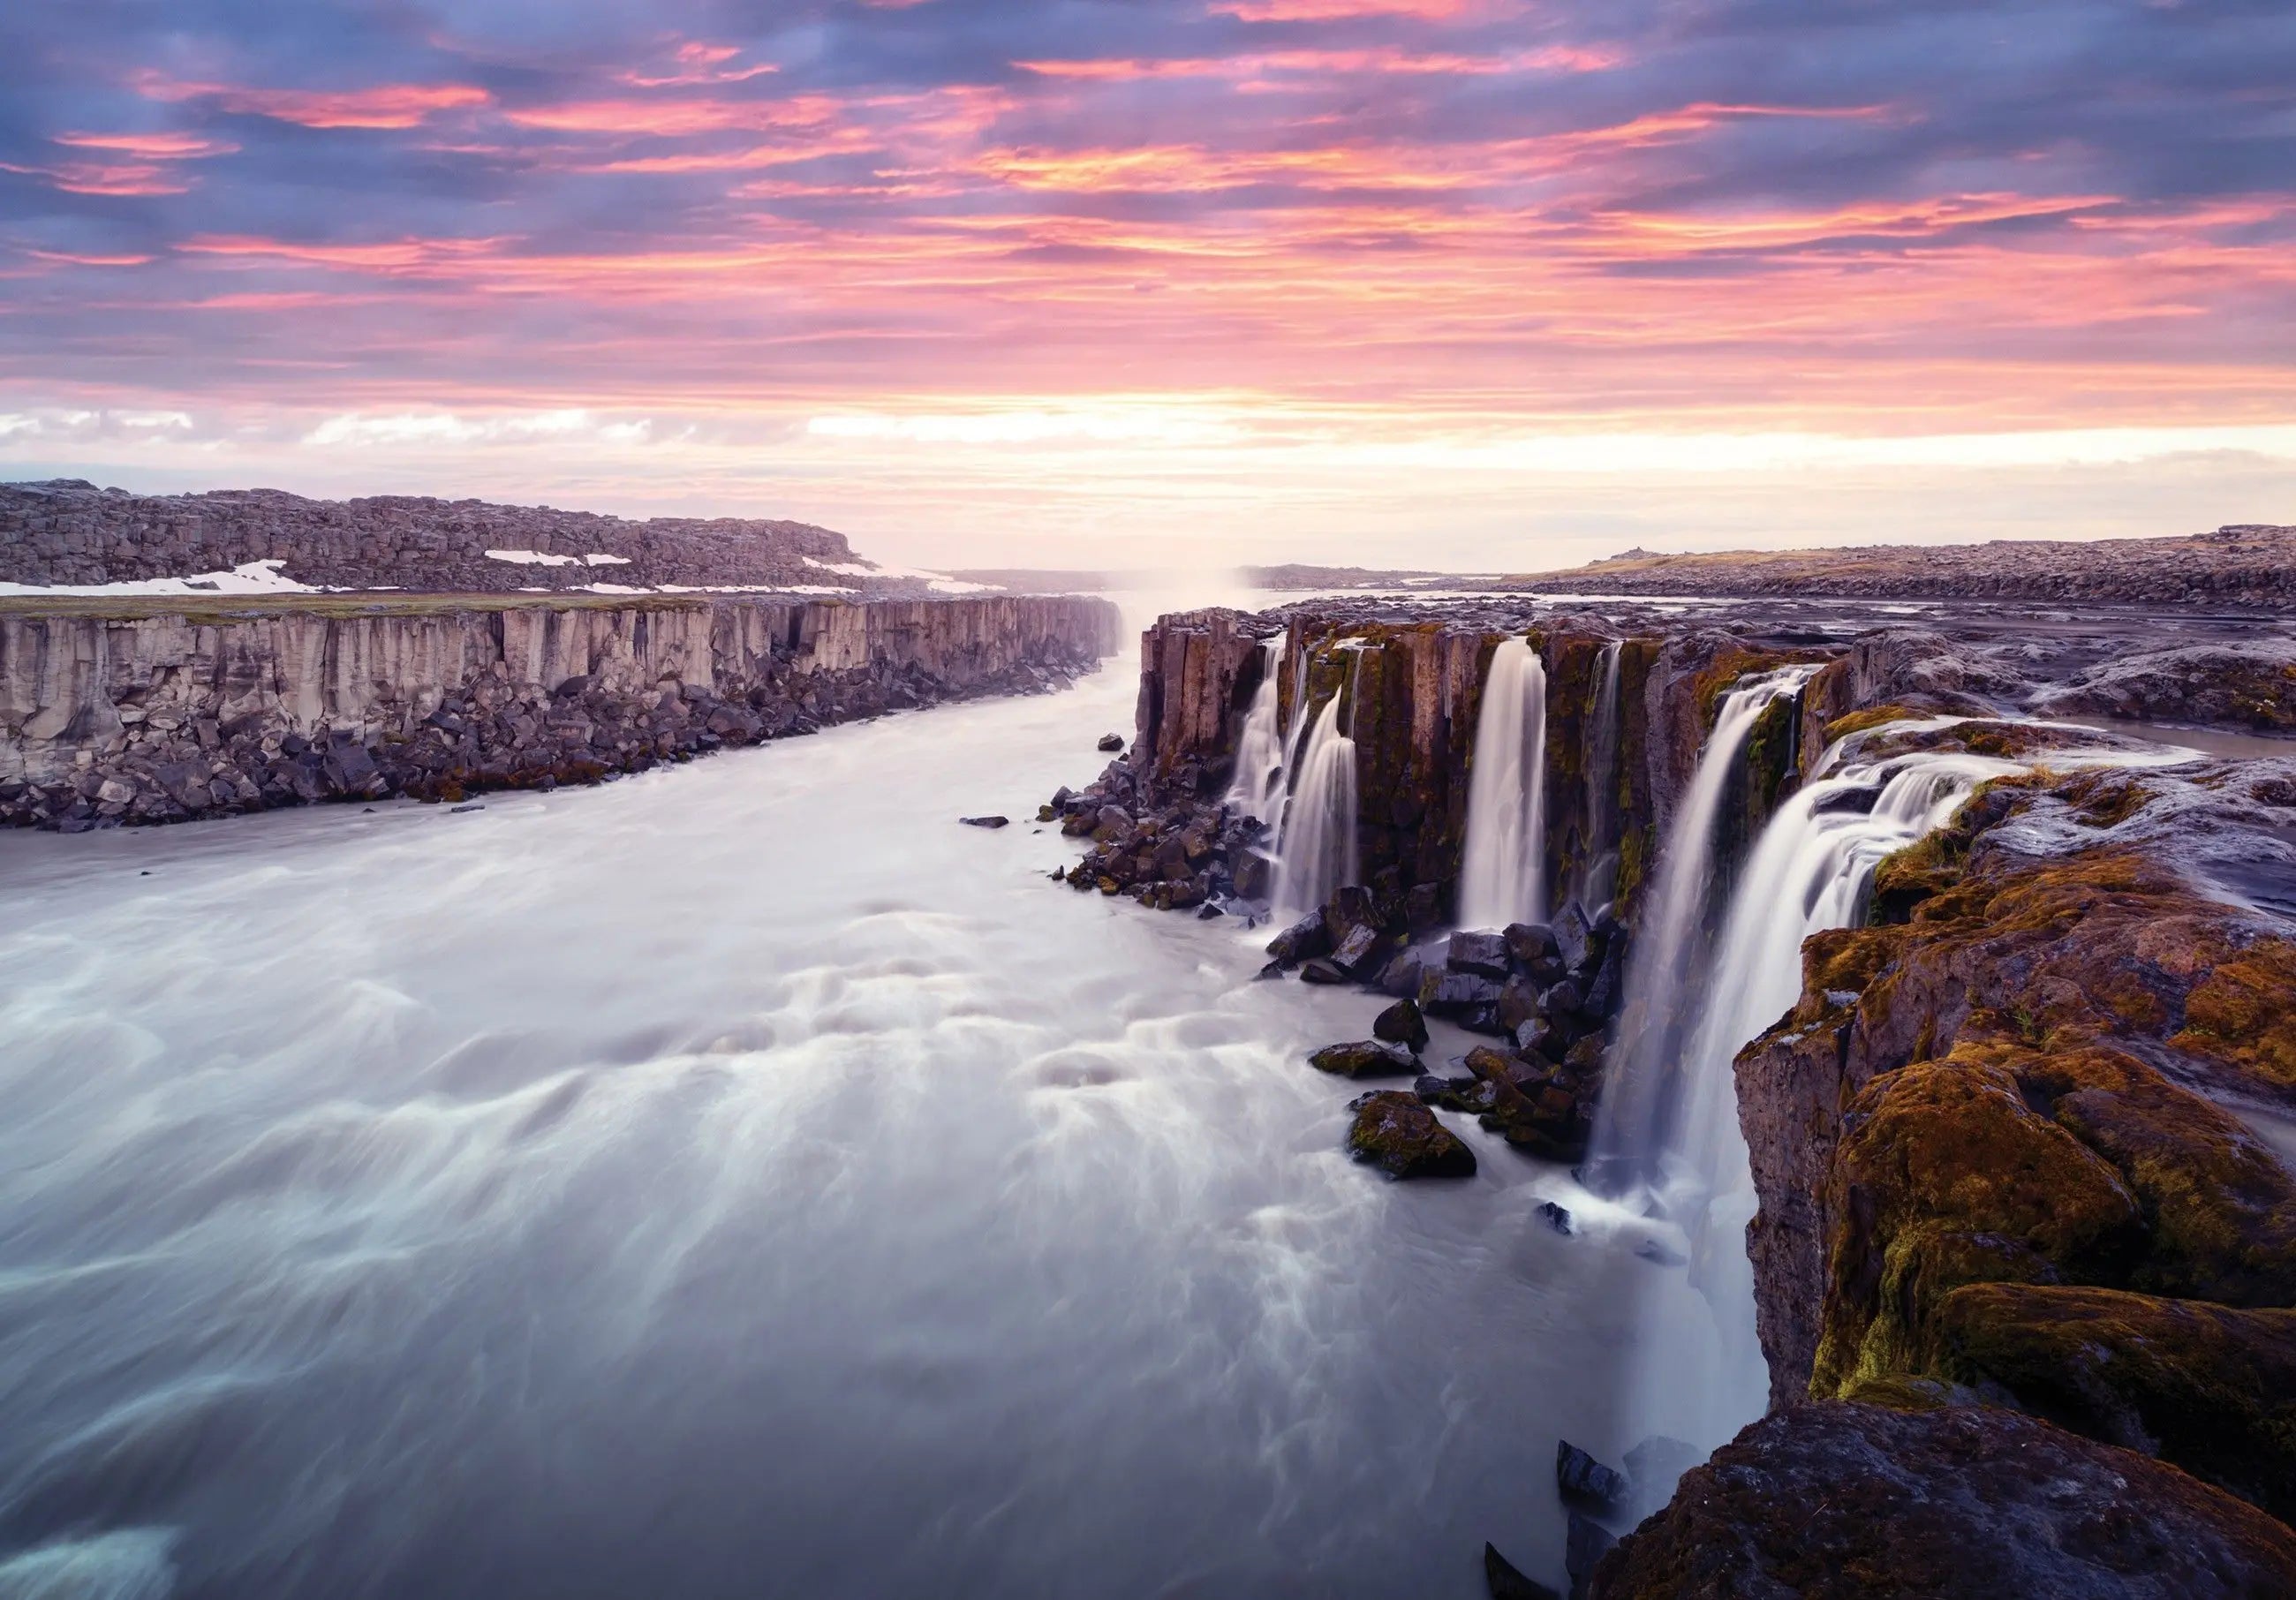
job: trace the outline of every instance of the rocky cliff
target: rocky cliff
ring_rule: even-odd
[[[1293,738],[1335,696],[1355,749],[1360,878],[1272,942],[1270,973],[1383,987],[1404,1001],[1379,1019],[1377,1039],[1321,1051],[1312,1064],[1348,1078],[1417,1072],[1426,1010],[1505,1039],[1465,1058],[1470,1074],[1358,1101],[1357,1122],[1416,1116],[1414,1174],[1472,1169],[1433,1112],[1466,1112],[1529,1154],[1574,1160],[1617,1029],[1615,953],[1631,940],[1656,854],[1726,692],[1751,674],[1800,661],[1813,676],[1757,722],[1717,822],[1718,898],[1776,806],[1831,761],[1942,750],[2022,765],[1980,788],[1948,825],[1880,865],[1862,925],[1808,940],[1800,1001],[1737,1057],[1738,1108],[1760,1202],[1748,1235],[1774,1413],[1699,1472],[1593,1575],[1592,1594],[2259,1595],[2296,1590],[2296,756],[2147,766],[2095,761],[2126,739],[2046,717],[2114,711],[2244,728],[2296,726],[2296,661],[2273,630],[2102,617],[1908,628],[1877,616],[1738,608],[1702,612],[1324,600],[1270,613],[1201,612],[1166,618],[1144,640],[1139,727],[1129,754],[1046,810],[1091,847],[1069,881],[1153,905],[1266,912],[1271,841],[1227,801],[1238,737],[1266,671]],[[1566,906],[1553,925],[1431,942],[1456,885],[1477,718],[1493,650],[1506,636],[1529,638],[1546,668],[1546,865],[1558,902],[1615,857],[1610,911]]]
[[[0,485],[0,584],[87,586],[224,572],[255,562],[277,562],[282,577],[314,587],[474,593],[578,589],[603,581],[629,587],[847,588],[859,594],[923,593],[926,580],[887,574],[856,555],[840,533],[789,521],[658,519],[644,521],[554,509],[399,496],[324,501],[266,489],[144,496],[64,480]]]
[[[848,603],[724,597],[469,603],[431,599],[242,603],[201,611],[154,603],[75,614],[0,609],[0,820],[74,830],[399,793],[447,800],[480,790],[581,782],[899,708],[979,694],[1054,687],[1116,648],[1118,611],[1096,598],[998,597]]]

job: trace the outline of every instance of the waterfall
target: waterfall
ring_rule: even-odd
[[[1458,918],[1464,928],[1493,928],[1544,919],[1546,674],[1541,658],[1525,639],[1509,638],[1496,647],[1487,675],[1473,748],[1465,841],[1459,886]]]
[[[1358,880],[1357,751],[1354,740],[1339,730],[1345,693],[1335,693],[1313,721],[1291,791],[1281,833],[1275,907],[1280,915],[1301,915],[1322,906],[1338,888]]]
[[[1282,792],[1287,751],[1281,722],[1277,644],[1267,641],[1260,645],[1262,675],[1238,738],[1234,775],[1226,800],[1243,815],[1271,823],[1275,820],[1275,804]]]
[[[1687,1248],[1690,1283],[1711,1311],[1711,1375],[1701,1391],[1698,1431],[1721,1438],[1761,1415],[1767,1401],[1768,1374],[1756,1333],[1753,1276],[1744,1233],[1758,1207],[1749,1155],[1738,1120],[1734,1062],[1738,1053],[1793,1006],[1801,990],[1801,944],[1816,931],[1853,925],[1863,915],[1874,867],[1883,857],[1946,823],[1978,783],[2021,769],[2010,763],[1955,752],[1925,752],[1847,768],[1808,785],[1786,801],[1765,828],[1737,882],[1679,1059],[1675,1113],[1662,1120],[1663,1138],[1638,1164],[1646,1209],[1681,1226]],[[1649,1358],[1678,1366],[1687,1359],[1678,1349]]]
[[[1588,1169],[1606,1189],[1629,1188],[1647,1182],[1678,1104],[1677,1049],[1696,997],[1695,971],[1714,874],[1714,834],[1726,790],[1757,720],[1775,698],[1797,692],[1814,669],[1794,667],[1751,679],[1727,692],[1660,853],[1660,877],[1644,915],[1629,978],[1622,1032],[1598,1111]]]
[[[1586,857],[1579,897],[1583,905],[1597,908],[1615,898],[1620,858],[1612,836],[1616,829],[1619,766],[1623,734],[1620,699],[1620,663],[1624,641],[1613,641],[1604,647],[1600,659],[1599,685],[1592,710],[1586,771],[1585,829],[1581,845]]]

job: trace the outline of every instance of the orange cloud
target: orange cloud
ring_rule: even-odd
[[[436,112],[488,105],[492,97],[480,86],[459,84],[400,84],[344,91],[270,89],[176,80],[145,70],[132,80],[144,97],[166,103],[205,99],[229,112],[257,115],[314,128],[399,129],[417,127]]]
[[[727,101],[706,99],[644,100],[598,100],[515,108],[504,111],[505,119],[520,126],[556,132],[603,133],[672,137],[709,133],[814,126],[837,114],[842,103],[828,96],[800,95],[777,100]]]
[[[238,144],[191,134],[176,132],[103,134],[83,132],[69,132],[53,135],[52,142],[67,147],[117,152],[151,160],[191,160],[234,153],[242,148]]]

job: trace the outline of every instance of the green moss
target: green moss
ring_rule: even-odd
[[[1952,1059],[1908,1066],[1871,1084],[1852,1106],[1830,1178],[1829,1289],[1812,1392],[1838,1397],[1854,1380],[1906,1369],[1921,1342],[1929,1309],[1942,1294],[1970,1281],[2095,1273],[2129,1253],[2142,1227],[2141,1208],[2117,1171],[2069,1133],[2029,1106],[2014,1077],[1997,1064]]]
[[[2296,1514],[2296,1309],[2246,1310],[2089,1286],[1987,1284],[1964,1286],[1943,1297],[1931,1320],[1928,1364],[1939,1378],[2012,1398],[2021,1407],[2091,1436],[2155,1454],[2286,1519]]]

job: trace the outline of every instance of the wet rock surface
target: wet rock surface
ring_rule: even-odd
[[[1413,1095],[1395,1091],[1375,1091],[1349,1103],[1354,1120],[1347,1140],[1350,1154],[1396,1178],[1472,1177],[1477,1168],[1472,1151]]]
[[[2162,1463],[2010,1412],[1984,1407],[1922,1410],[1835,1402],[1805,1404],[1767,1417],[1684,1479],[1671,1505],[1627,1538],[1600,1565],[1590,1589],[1596,1600],[1681,1600],[1686,1596],[1772,1596],[1848,1600],[1886,1595],[1915,1600],[2250,1600],[2296,1592],[2296,1532],[2265,1514]]]

